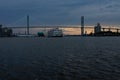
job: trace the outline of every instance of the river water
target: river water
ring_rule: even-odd
[[[73,37],[53,38],[37,38],[30,37],[32,38],[0,38],[0,80],[119,80],[120,78],[120,37]]]

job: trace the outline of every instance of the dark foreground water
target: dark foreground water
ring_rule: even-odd
[[[64,37],[62,38],[0,38],[0,80],[120,80],[120,37]]]

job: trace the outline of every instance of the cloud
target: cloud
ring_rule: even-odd
[[[80,16],[84,15],[86,20],[86,24],[94,24],[99,21],[105,24],[109,24],[110,23],[114,24],[119,24],[118,20],[119,22],[120,18],[119,20],[120,9],[119,11],[120,5],[120,1],[118,0],[17,0],[19,1],[13,0],[1,0],[0,3],[1,3],[0,8],[1,11],[0,16],[0,22],[4,24],[12,24],[15,22],[28,14],[30,14],[31,23],[32,25],[49,24],[64,24],[62,25],[67,24],[80,24]],[[20,23],[22,24],[21,21]]]

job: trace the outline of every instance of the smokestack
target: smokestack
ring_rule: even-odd
[[[81,34],[83,37],[84,33],[84,16],[81,16]]]
[[[27,35],[29,35],[29,15],[27,15]]]

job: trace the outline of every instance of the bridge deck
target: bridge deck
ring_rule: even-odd
[[[31,26],[29,28],[82,28],[79,26]],[[102,27],[102,29],[109,29],[116,30],[120,30],[120,28],[115,28],[117,27],[112,28]],[[26,26],[20,26],[16,27],[8,27],[13,29],[20,28],[28,28]],[[86,28],[93,29],[95,27],[83,27]]]

